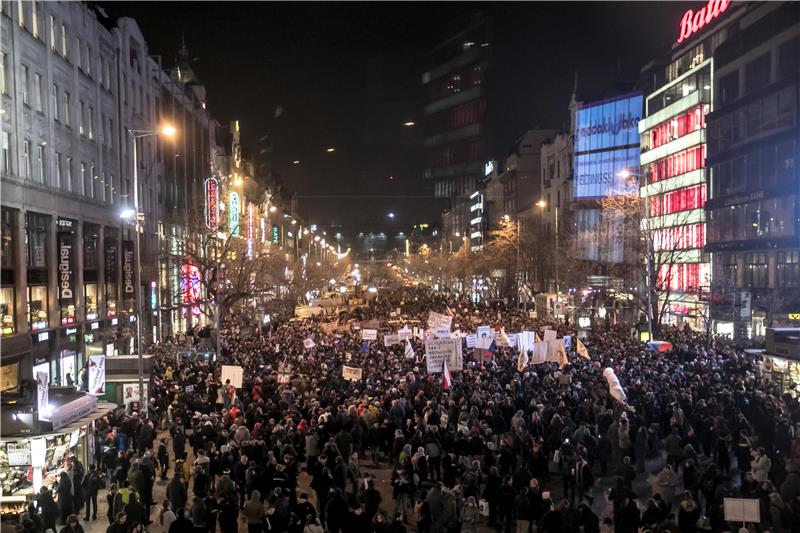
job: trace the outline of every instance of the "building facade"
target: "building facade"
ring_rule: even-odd
[[[427,94],[427,103],[424,108],[424,121],[426,160],[422,178],[430,185],[436,197],[449,199],[454,227],[466,230],[469,224],[468,198],[483,177],[483,165],[487,158],[486,99],[486,75],[489,64],[490,38],[490,23],[485,17],[476,16],[467,27],[435,48],[432,53],[431,66],[421,77]]]
[[[708,230],[705,249],[711,256],[713,277],[711,314],[716,332],[739,337],[763,337],[767,326],[800,326],[800,255],[798,189],[798,151],[800,147],[800,123],[798,111],[800,40],[800,5],[790,2],[748,4],[735,13],[728,14],[727,39],[713,50],[713,109],[708,118],[708,167],[710,171],[706,177]]]

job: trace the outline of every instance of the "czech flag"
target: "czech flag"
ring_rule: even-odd
[[[648,348],[649,348],[660,353],[666,352],[672,349],[673,347],[672,343],[667,341],[651,341],[647,343]]]
[[[443,363],[443,389],[448,391],[451,387],[451,376],[446,359]]]

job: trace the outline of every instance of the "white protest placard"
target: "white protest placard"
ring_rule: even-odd
[[[538,342],[533,344],[533,348],[529,363],[532,364],[542,364],[547,362],[547,343],[542,342]]]
[[[534,319],[536,319],[538,315],[536,310],[529,310],[528,313],[529,318]]]
[[[346,380],[352,381],[356,381],[362,379],[363,372],[362,368],[346,366],[346,365],[342,367],[342,377]]]
[[[242,388],[243,370],[242,366],[226,365],[222,365],[221,370],[221,382],[224,384],[226,380],[230,379],[230,383],[236,388]]]
[[[476,344],[477,336],[476,334],[467,334],[465,338],[466,338],[466,344],[467,348],[474,348]]]
[[[362,332],[362,340],[376,340],[377,338],[377,330],[375,329],[363,329]]]
[[[444,359],[448,361],[448,367],[450,371],[461,371],[463,368],[463,359],[460,339],[440,339],[432,338],[425,341],[426,363],[428,373],[441,373]]]
[[[555,339],[548,341],[544,341],[547,347],[547,355],[546,360],[549,362],[560,362],[559,354],[562,349],[563,351],[563,339]]]
[[[482,325],[477,327],[476,334],[478,338],[493,338],[494,334],[492,329],[490,326]]]
[[[303,341],[303,344],[306,349],[310,349],[316,346],[316,344],[312,339],[308,338]]]
[[[100,355],[98,356],[89,356],[89,370],[88,374],[89,384],[89,394],[96,395],[101,395],[105,394],[105,384],[106,380],[105,363],[105,355]]]
[[[449,328],[445,328],[442,327],[438,328],[434,331],[434,337],[437,338],[451,338],[452,336]]]
[[[430,310],[428,318],[428,325],[429,329],[436,330],[440,328],[446,328],[450,331],[452,324],[452,316],[436,313]]]
[[[557,336],[557,332],[554,330],[549,328],[544,330],[543,341],[546,342],[556,340]]]
[[[731,498],[724,498],[724,518],[726,522],[735,523],[760,523],[760,501],[757,499]]]
[[[526,353],[533,350],[535,339],[535,333],[532,331],[524,331],[517,334],[517,346],[520,351]]]
[[[517,338],[518,334],[516,333],[511,333],[507,334],[509,341],[509,346],[515,348],[517,347],[518,343]]]
[[[412,335],[412,330],[407,327],[409,326],[404,326],[403,328],[397,331],[397,335],[399,339],[399,340],[403,341],[411,339]]]
[[[383,340],[384,338],[384,343],[385,347],[389,347],[395,344],[397,344],[401,342],[398,335],[384,335]]]

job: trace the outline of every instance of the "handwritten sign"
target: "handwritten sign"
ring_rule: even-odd
[[[362,332],[362,340],[376,340],[377,338],[377,330],[375,329],[363,329]]]
[[[431,310],[428,317],[428,325],[429,329],[436,330],[440,328],[445,328],[449,331],[452,325],[452,317],[448,315],[436,313]]]
[[[357,381],[362,379],[363,369],[361,368],[346,366],[346,365],[342,367],[342,376],[345,380],[352,381]]]
[[[425,341],[426,364],[428,373],[442,373],[443,361],[448,360],[448,367],[450,371],[459,371],[463,370],[463,357],[460,339],[442,338],[430,338]]]

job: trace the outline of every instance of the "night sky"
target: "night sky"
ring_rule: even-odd
[[[423,159],[421,130],[402,127],[406,119],[420,122],[424,96],[420,75],[429,67],[429,50],[447,37],[477,10],[490,15],[494,29],[488,105],[492,156],[502,159],[525,130],[535,127],[558,128],[569,124],[567,108],[577,69],[579,97],[590,99],[600,96],[618,81],[635,81],[643,64],[667,51],[677,36],[679,19],[686,9],[704,2],[512,3],[360,3],[110,2],[101,4],[110,16],[130,16],[138,20],[153,55],[160,55],[166,68],[173,64],[183,33],[197,73],[208,92],[208,109],[218,121],[241,120],[245,156],[257,149],[257,140],[267,133],[274,138],[274,165],[287,186],[298,192],[301,213],[318,224],[340,224],[342,233],[406,228],[417,222],[438,222],[442,203],[425,190],[421,177]],[[397,213],[393,223],[385,215],[390,211]],[[280,106],[282,113],[275,119],[275,109]]]

